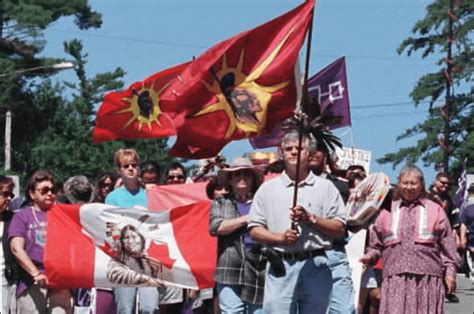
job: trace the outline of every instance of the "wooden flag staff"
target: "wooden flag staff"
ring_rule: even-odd
[[[311,110],[310,108],[308,99],[309,97],[307,90],[307,83],[309,75],[309,67],[310,59],[311,43],[313,26],[314,14],[314,8],[312,9],[308,32],[307,39],[306,54],[305,58],[304,79],[302,89],[302,104],[303,112],[308,112],[309,114]],[[301,154],[302,149],[303,131],[304,131],[301,126],[298,131],[299,135],[298,144],[298,148],[295,180],[293,198],[293,203],[291,208],[295,207],[297,203],[299,178],[300,176]],[[292,221],[291,228],[295,230],[297,229],[297,223]]]

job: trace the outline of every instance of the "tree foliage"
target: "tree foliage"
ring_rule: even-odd
[[[391,163],[394,167],[403,162],[413,163],[420,160],[426,165],[438,165],[443,162],[443,153],[445,148],[449,155],[448,167],[453,176],[459,173],[461,163],[467,156],[471,158],[470,165],[474,166],[472,155],[474,140],[473,130],[474,126],[474,87],[472,83],[474,71],[474,55],[472,38],[472,33],[474,29],[474,5],[473,1],[436,0],[427,6],[425,18],[416,22],[412,30],[414,36],[404,40],[398,49],[399,54],[405,53],[409,56],[416,52],[420,52],[423,59],[429,56],[441,56],[437,62],[438,70],[433,73],[427,73],[420,78],[414,87],[410,95],[416,105],[425,100],[430,100],[430,108],[426,120],[404,131],[396,140],[401,140],[416,137],[416,145],[403,148],[396,152],[388,153],[377,161],[381,163]],[[446,75],[451,72],[451,85],[446,85]],[[447,60],[449,44],[451,42],[451,60]],[[447,133],[449,147],[442,147]],[[449,104],[445,103],[447,88],[449,88]],[[445,124],[446,119],[450,122]]]
[[[117,68],[110,72],[100,73],[90,77],[87,72],[87,54],[80,40],[74,39],[64,43],[64,50],[74,59],[77,82],[53,83],[48,77],[55,73],[51,71],[33,71],[4,76],[0,82],[0,105],[3,113],[7,107],[13,112],[12,131],[12,173],[20,175],[22,182],[36,169],[48,169],[54,173],[59,180],[64,180],[73,175],[84,174],[93,180],[101,171],[114,171],[113,154],[120,147],[135,147],[143,160],[155,160],[164,166],[173,160],[165,154],[167,139],[135,141],[118,141],[96,145],[91,142],[91,131],[94,123],[93,117],[106,92],[124,87],[121,79],[125,73],[123,69]],[[102,22],[100,14],[92,10],[86,0],[62,0],[38,1],[0,1],[0,73],[8,73],[56,63],[63,60],[52,57],[38,57],[45,44],[42,40],[42,31],[61,17],[74,16],[76,25],[81,29],[100,26]],[[4,116],[1,116],[0,128],[5,129]]]

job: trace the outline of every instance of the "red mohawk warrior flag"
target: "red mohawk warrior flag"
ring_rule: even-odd
[[[296,103],[295,69],[300,49],[304,41],[314,7],[314,0],[306,2],[295,9],[254,29],[239,34],[212,47],[197,59],[191,62],[181,74],[181,80],[173,82],[161,98],[175,102],[177,110],[185,114],[184,124],[179,126],[176,142],[171,151],[171,155],[188,158],[206,158],[215,156],[228,142],[266,133],[272,130],[274,126],[293,114]]]
[[[142,82],[133,83],[127,90],[116,92],[111,92],[106,95],[103,102],[96,115],[95,126],[92,135],[95,143],[120,139],[151,138],[156,138],[165,137],[176,134],[176,125],[178,118],[178,112],[174,110],[174,104],[161,102],[161,96],[164,91],[174,79],[178,79],[179,74],[189,63],[185,63],[159,72],[149,77]]]

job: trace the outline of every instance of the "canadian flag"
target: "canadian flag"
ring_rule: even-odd
[[[201,201],[159,212],[141,208],[120,208],[105,204],[67,205],[55,204],[47,215],[48,226],[44,257],[45,269],[49,287],[56,288],[75,288],[160,285],[197,289],[214,287],[213,275],[216,263],[217,247],[216,239],[210,236],[208,230],[210,201]]]
[[[197,182],[199,183],[165,185],[157,186],[147,191],[148,205],[148,209],[156,211],[161,211],[167,209],[190,204],[202,201],[207,200],[206,190],[207,182]]]

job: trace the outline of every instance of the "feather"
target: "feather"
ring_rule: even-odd
[[[309,118],[304,112],[296,112],[294,116],[285,121],[282,126],[283,131],[288,132],[293,130],[307,135],[314,138],[316,141],[318,146],[324,150],[330,152],[335,151],[336,147],[342,148],[342,141],[329,130],[329,126],[340,121],[341,117],[332,115],[331,113],[323,113],[316,116],[313,120],[309,120]]]

